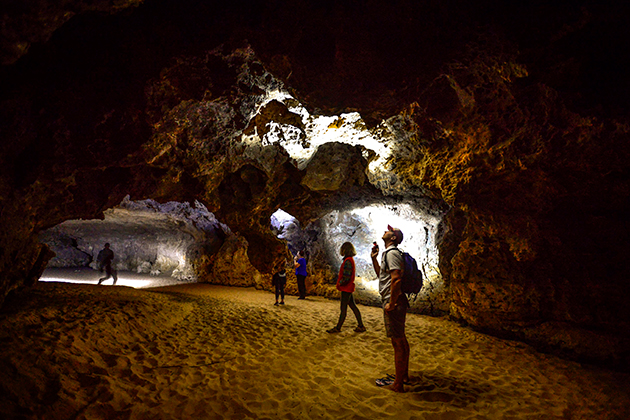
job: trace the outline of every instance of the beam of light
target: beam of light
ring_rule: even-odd
[[[373,296],[379,296],[379,282],[377,278],[371,279],[362,278],[358,276],[355,280],[355,282],[359,288],[364,287],[369,294]]]
[[[280,225],[284,225],[285,223],[294,221],[297,220],[293,216],[281,209],[279,209],[271,216],[274,217],[278,221]]]
[[[401,204],[394,207],[390,206],[376,205],[355,209],[350,212],[361,221],[374,236],[375,240],[383,252],[383,243],[381,239],[383,234],[387,229],[388,224],[400,229],[404,235],[404,239],[400,246],[400,248],[417,257],[423,254],[424,234],[423,228],[426,224],[419,220],[416,213],[409,205]],[[372,247],[372,243],[365,244],[366,251],[354,258],[363,259],[366,263],[371,264],[371,259],[369,258],[368,251]]]
[[[124,275],[119,275],[115,286],[125,286],[139,289],[143,288],[158,287],[174,284],[180,284],[183,282],[179,282],[174,279],[162,278],[157,277],[153,279],[149,278],[132,278]],[[70,276],[50,275],[43,274],[39,281],[50,282],[59,282],[77,284],[87,284],[98,285],[98,278],[89,278],[93,276],[85,275],[84,279],[79,276],[72,276],[72,279]],[[111,278],[102,282],[102,286],[109,286],[113,285],[113,279]]]

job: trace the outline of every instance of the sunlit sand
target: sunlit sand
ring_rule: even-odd
[[[360,334],[353,332],[356,320],[349,315],[341,334],[330,335],[324,331],[336,323],[340,302],[312,296],[303,301],[289,295],[284,306],[274,306],[274,295],[266,291],[199,284],[187,284],[148,289],[48,282],[40,282],[33,291],[11,297],[0,313],[0,417],[4,419],[305,419],[626,419],[630,418],[630,375],[598,369],[536,352],[524,344],[493,338],[461,327],[447,320],[411,314],[407,323],[411,354],[410,373],[415,377],[402,395],[375,386],[375,379],[393,372],[393,350],[383,331],[382,313],[380,308],[360,306],[368,332]]]
[[[106,276],[105,272],[101,272],[88,268],[76,268],[72,269],[66,268],[50,268],[45,270],[40,280],[46,282],[59,282],[79,284],[98,284],[98,279]],[[160,287],[185,283],[171,277],[162,275],[160,276],[154,276],[126,271],[119,271],[116,286],[126,286],[136,288],[141,288]],[[102,285],[113,285],[114,280],[111,278],[102,282]]]

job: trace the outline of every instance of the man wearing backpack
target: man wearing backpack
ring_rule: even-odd
[[[376,381],[377,386],[387,386],[395,392],[404,392],[404,383],[409,381],[408,367],[409,363],[410,348],[405,333],[406,314],[409,307],[409,303],[406,294],[402,292],[401,287],[404,265],[402,253],[397,247],[403,239],[403,234],[399,229],[388,226],[388,230],[384,232],[383,238],[385,249],[382,255],[380,266],[377,260],[379,252],[379,246],[375,241],[371,253],[371,257],[374,269],[379,279],[379,290],[383,301],[385,327],[387,335],[391,340],[394,349],[395,367],[395,376],[394,380],[389,375]]]

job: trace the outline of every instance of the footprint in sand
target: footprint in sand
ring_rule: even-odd
[[[151,354],[155,356],[157,356],[160,352],[160,350],[157,344],[153,343],[151,343],[147,346],[146,350]]]
[[[110,368],[115,367],[118,363],[118,357],[119,356],[110,354],[103,353],[101,356],[107,367]]]
[[[455,395],[444,392],[438,391],[432,391],[430,392],[424,392],[415,394],[415,398],[422,401],[431,402],[439,402],[448,403],[453,401],[456,397]]]

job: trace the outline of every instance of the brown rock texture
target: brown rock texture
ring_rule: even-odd
[[[212,272],[210,272],[208,280],[213,283],[236,286],[253,286],[262,284],[262,276],[251,264],[247,255],[247,241],[243,238],[236,235],[230,235],[226,239],[221,249],[216,254]]]
[[[361,150],[344,144],[331,142],[320,146],[317,152],[310,161],[305,174],[300,183],[312,191],[335,191],[341,189],[346,185],[354,185],[363,186],[366,180],[365,171],[365,161],[361,155]]]
[[[617,3],[566,2],[556,5],[517,5],[496,1],[478,3],[425,1],[309,2],[269,1],[245,8],[241,2],[164,1],[70,2],[41,9],[28,2],[3,13],[2,67],[0,73],[0,302],[9,291],[35,283],[51,255],[36,239],[39,232],[71,218],[97,218],[129,194],[133,200],[151,198],[160,202],[199,200],[234,232],[218,254],[200,256],[199,272],[230,284],[247,284],[247,272],[255,272],[255,285],[265,285],[273,264],[287,257],[286,245],[270,232],[269,217],[281,207],[306,226],[332,210],[363,204],[423,201],[448,210],[442,223],[439,263],[451,318],[481,330],[526,341],[575,358],[629,369],[630,286],[628,282],[630,176],[627,66],[630,62],[627,46],[629,6]],[[366,170],[376,157],[359,146],[327,143],[302,168],[273,137],[281,126],[292,126],[298,143],[307,141],[303,120],[292,110],[292,101],[301,103],[315,116],[359,111],[364,125],[390,149],[385,176],[370,179]],[[330,295],[330,268],[315,260],[310,291]],[[269,93],[283,89],[294,95],[292,100],[267,100]],[[385,132],[395,133],[396,141],[388,141]]]

